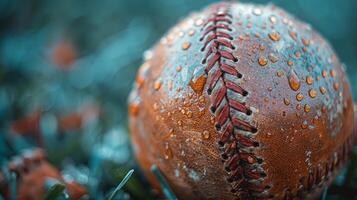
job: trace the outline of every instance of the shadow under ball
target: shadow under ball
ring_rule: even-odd
[[[159,188],[158,182],[150,171],[151,165],[157,165],[179,199],[293,199],[314,199],[320,196],[325,186],[329,185],[346,162],[353,145],[354,111],[350,88],[344,67],[327,41],[308,25],[294,18],[283,10],[272,5],[267,6],[229,2],[214,4],[197,13],[193,13],[174,27],[150,50],[145,53],[145,61],[139,70],[135,85],[129,98],[130,126],[135,154],[146,176],[155,188]]]

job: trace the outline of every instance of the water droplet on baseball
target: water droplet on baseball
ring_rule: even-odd
[[[302,123],[302,126],[301,124],[302,129],[304,129],[308,128],[308,124],[306,120]]]
[[[164,154],[164,158],[167,160],[172,158],[173,156],[173,154],[171,148],[170,148],[168,143],[165,144]]]
[[[302,43],[306,46],[309,46],[310,44],[310,40],[303,38],[301,39]]]
[[[311,76],[307,76],[306,78],[306,82],[308,85],[312,85],[314,81],[312,77]]]
[[[197,19],[195,22],[196,27],[197,26],[201,26],[203,24],[203,20],[201,19]]]
[[[299,79],[293,70],[290,72],[290,76],[288,77],[288,81],[290,86],[292,90],[297,91],[300,87],[300,83]]]
[[[161,84],[162,84],[160,80],[156,80],[158,81],[155,81],[154,85],[154,89],[157,90],[159,90],[161,88]]]
[[[131,103],[129,105],[129,113],[133,116],[137,116],[139,112],[139,104],[135,102]]]
[[[284,98],[284,104],[288,106],[289,104],[290,106],[290,100],[286,98]]]
[[[210,137],[210,132],[205,130],[205,131],[202,132],[202,138],[205,139],[209,139]]]
[[[267,64],[267,59],[264,57],[259,57],[258,62],[261,66],[266,66]]]
[[[325,94],[327,92],[326,88],[321,86],[320,89],[321,94]]]
[[[276,24],[277,20],[276,16],[273,15],[269,17],[270,22],[274,24]]]
[[[292,39],[295,40],[297,39],[297,33],[292,31],[289,31],[289,34]]]
[[[311,111],[311,107],[307,104],[305,104],[304,109],[305,112],[307,113]]]
[[[277,32],[271,32],[273,33],[269,33],[269,38],[274,41],[279,41],[280,39],[280,34]]]
[[[184,42],[182,45],[182,49],[185,50],[189,49],[191,45],[191,43],[189,42]]]
[[[259,16],[262,14],[262,10],[260,8],[256,8],[254,9],[253,10],[253,14]]]
[[[309,96],[312,98],[314,98],[318,95],[317,94],[316,90],[312,89],[310,90],[309,91]]]
[[[339,83],[335,82],[333,85],[333,87],[336,91],[339,90]]]
[[[278,58],[272,53],[271,52],[268,56],[268,57],[272,63],[276,63],[278,60]]]
[[[294,62],[290,60],[287,62],[288,66],[293,66],[294,64]]]
[[[193,36],[195,34],[195,30],[190,30],[188,33],[189,36]]]
[[[299,92],[296,96],[296,98],[298,101],[302,101],[304,99],[304,95],[300,93]]]
[[[282,77],[284,74],[284,72],[280,70],[278,72],[277,70],[277,75],[278,77]]]
[[[335,70],[331,70],[330,73],[331,77],[335,77],[336,75],[336,71]]]

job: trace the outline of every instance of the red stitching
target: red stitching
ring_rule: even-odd
[[[208,87],[207,91],[210,96],[211,104],[211,110],[215,116],[216,128],[220,135],[219,144],[222,151],[222,158],[224,162],[224,167],[228,174],[227,182],[231,182],[232,192],[237,193],[241,197],[252,197],[256,198],[261,197],[265,198],[263,192],[271,187],[261,185],[258,180],[266,176],[265,172],[256,165],[262,164],[262,159],[257,157],[252,153],[245,152],[247,147],[258,147],[260,144],[250,137],[238,132],[245,131],[254,133],[258,130],[248,122],[235,115],[233,111],[250,115],[252,112],[245,103],[231,98],[228,91],[236,93],[242,96],[247,96],[249,93],[236,83],[225,78],[225,75],[232,75],[241,78],[242,76],[233,64],[239,60],[233,54],[234,46],[232,43],[233,37],[226,31],[231,31],[232,16],[229,13],[229,8],[224,4],[216,9],[211,17],[207,19],[202,29],[203,34],[200,40],[203,44],[202,51],[207,51],[201,64],[205,64],[205,72],[208,77]],[[217,70],[213,68],[218,65]],[[251,180],[255,180],[252,184]]]

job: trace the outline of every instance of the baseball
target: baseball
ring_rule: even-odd
[[[155,164],[162,173],[178,199],[314,199],[320,196],[324,188],[330,184],[346,162],[353,145],[354,111],[350,88],[344,67],[328,42],[309,25],[300,21],[281,9],[273,5],[259,5],[234,2],[223,2],[211,5],[196,13],[190,15],[175,26],[151,49],[145,53],[145,61],[138,71],[137,78],[129,99],[130,126],[135,154],[144,173],[155,188],[161,188],[150,169]]]

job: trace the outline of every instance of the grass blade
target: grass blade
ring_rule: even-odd
[[[119,184],[112,193],[108,199],[109,200],[113,200],[118,193],[119,193],[123,186],[125,186],[125,185],[128,181],[132,175],[134,171],[134,169],[131,169],[125,176]]]
[[[162,189],[165,196],[168,200],[177,200],[177,199],[173,192],[168,183],[159,169],[156,165],[152,165],[151,168],[151,170],[156,177],[160,184]]]

